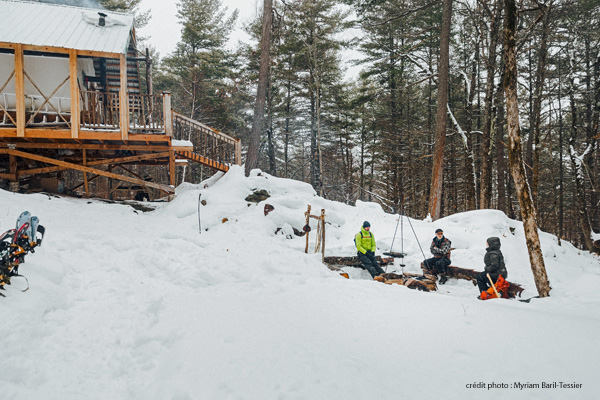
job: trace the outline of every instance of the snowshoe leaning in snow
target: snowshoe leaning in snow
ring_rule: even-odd
[[[36,247],[41,245],[45,233],[45,229],[39,222],[38,218],[25,211],[17,218],[16,228],[7,231],[0,235],[0,289],[4,289],[4,285],[10,285],[10,278],[16,276],[23,276],[19,274],[19,266],[24,262],[26,254],[34,252]]]

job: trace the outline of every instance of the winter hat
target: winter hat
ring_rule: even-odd
[[[435,232],[436,234],[439,233],[443,233],[443,230],[438,228],[438,230],[437,228]]]
[[[363,228],[369,227],[371,226],[369,222],[368,221],[364,221],[363,224]]]

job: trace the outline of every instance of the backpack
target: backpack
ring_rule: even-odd
[[[356,234],[354,237],[354,243],[356,247]],[[363,234],[361,230],[360,234],[361,236],[361,240],[363,238]]]

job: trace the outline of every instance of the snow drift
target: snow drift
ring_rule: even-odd
[[[437,292],[425,293],[374,282],[366,272],[348,267],[352,279],[346,280],[322,265],[317,253],[304,254],[305,239],[289,235],[293,228],[302,229],[307,203],[315,210],[326,209],[327,230],[326,255],[354,256],[353,237],[364,220],[370,220],[380,251],[406,251],[406,272],[420,273],[421,247],[427,256],[434,229],[441,227],[455,249],[452,254],[453,265],[481,270],[486,237],[500,236],[510,280],[526,287],[523,298],[536,295],[521,223],[491,209],[453,215],[434,222],[411,220],[416,238],[405,219],[403,236],[399,228],[391,250],[398,216],[387,214],[377,204],[360,202],[354,207],[318,198],[310,185],[254,171],[248,179],[238,167],[225,174],[216,176],[198,185],[183,184],[174,202],[154,205],[158,209],[145,213],[128,206],[95,200],[63,198],[42,194],[24,195],[0,191],[0,230],[10,229],[19,213],[28,209],[46,228],[45,242],[19,269],[29,279],[31,290],[20,294],[18,278],[4,293],[0,334],[4,342],[0,372],[2,399],[415,399],[428,398],[469,399],[510,397],[528,399],[566,398],[591,399],[597,395],[598,328],[600,320],[599,257],[584,253],[563,241],[560,246],[554,236],[541,232],[542,247],[552,291],[551,297],[524,303],[513,300],[477,301],[477,290],[470,282],[451,280]],[[244,199],[257,189],[267,190],[271,197],[259,204],[250,203]],[[207,203],[200,207],[201,227],[199,232],[198,195]],[[275,206],[267,216],[263,215],[264,202]],[[556,387],[543,388],[542,383],[557,383]],[[582,385],[560,388],[558,383]]]

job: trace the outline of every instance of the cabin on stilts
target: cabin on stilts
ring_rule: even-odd
[[[176,182],[176,167],[194,161],[218,171],[227,171],[230,165],[241,164],[241,141],[173,111],[170,93],[153,94],[150,85],[142,85],[139,64],[145,60],[138,55],[132,15],[71,6],[9,0],[0,0],[0,185],[13,191],[36,190],[66,192],[78,189],[86,196],[110,197],[119,190],[125,188],[157,193],[156,197],[173,198]],[[139,173],[138,168],[145,165],[159,166],[166,171],[164,181],[151,180]],[[79,181],[65,188],[65,177],[68,173]]]

